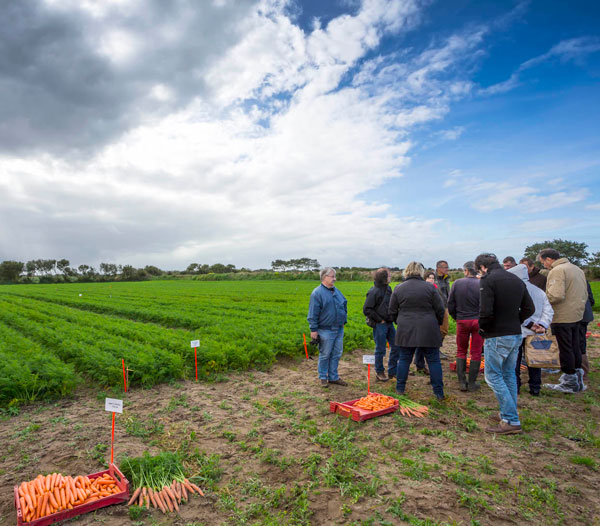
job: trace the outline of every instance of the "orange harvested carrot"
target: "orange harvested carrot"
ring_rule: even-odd
[[[128,501],[128,505],[132,505],[135,500],[138,496],[141,491],[141,487],[136,489],[129,502]]]

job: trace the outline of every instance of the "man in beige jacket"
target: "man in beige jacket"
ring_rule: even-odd
[[[587,285],[584,272],[565,258],[561,258],[559,252],[551,248],[545,248],[538,255],[539,260],[545,268],[550,270],[547,279],[546,294],[554,310],[553,321],[551,325],[552,333],[556,338],[559,350],[561,369],[564,374],[560,377],[559,384],[544,384],[547,387],[567,393],[573,393],[582,391],[586,389],[583,380],[582,358],[580,349],[578,325],[583,316],[587,297]]]

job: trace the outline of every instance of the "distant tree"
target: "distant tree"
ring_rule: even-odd
[[[595,268],[600,268],[600,251],[593,253],[589,259],[588,260],[588,266]]]
[[[131,280],[135,279],[136,274],[136,270],[133,266],[129,265],[124,265],[121,270],[121,278],[124,280]]]
[[[271,266],[274,272],[275,271],[285,271],[287,266],[287,262],[283,260],[279,259],[278,259],[271,262]]]
[[[186,273],[196,273],[198,269],[199,265],[198,263],[190,263],[186,269]]]
[[[118,268],[116,264],[106,263],[100,263],[99,268],[100,272],[107,276],[115,276],[118,272]]]
[[[536,243],[525,248],[524,257],[529,257],[534,260],[535,260],[539,252],[545,248],[552,248],[558,251],[562,257],[566,258],[572,263],[579,266],[585,265],[589,255],[587,251],[588,245],[583,242],[579,243],[577,242],[559,239],[540,243]]]
[[[37,261],[35,260],[31,260],[26,262],[25,267],[26,273],[28,277],[30,277],[36,274],[37,270]]]
[[[210,272],[217,274],[223,274],[229,272],[229,271],[226,265],[220,263],[216,263],[216,264],[210,266]]]
[[[199,274],[208,274],[210,271],[210,269],[209,265],[205,264],[201,264],[203,265],[198,265],[197,268],[196,272]]]
[[[16,261],[3,261],[0,265],[0,281],[9,281],[16,282],[23,271],[25,267],[24,263]]]
[[[144,270],[147,274],[155,276],[159,276],[163,274],[163,271],[159,268],[155,266],[152,265],[148,265],[144,267]]]
[[[59,271],[63,274],[68,274],[68,271],[70,263],[69,260],[65,259],[61,259],[56,262],[56,266]]]

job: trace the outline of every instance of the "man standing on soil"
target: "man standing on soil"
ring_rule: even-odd
[[[457,351],[456,358],[456,370],[461,391],[475,391],[479,389],[479,385],[476,381],[480,369],[483,340],[479,332],[478,320],[479,316],[479,304],[480,282],[476,275],[475,262],[469,261],[463,265],[464,278],[455,281],[450,291],[448,302],[448,312],[457,323],[456,336]],[[471,346],[468,382],[466,376],[467,356],[470,340]]]
[[[325,267],[320,271],[321,284],[311,292],[308,317],[311,339],[319,341],[319,352],[318,373],[321,387],[327,388],[330,383],[344,386],[348,384],[338,376],[338,364],[343,352],[343,344],[344,326],[347,321],[347,301],[340,291],[335,288],[336,270],[330,267]]]
[[[396,331],[388,311],[392,290],[389,284],[391,280],[391,274],[389,268],[379,268],[374,275],[374,286],[368,291],[363,308],[364,315],[369,318],[376,324],[373,328],[373,336],[375,343],[375,361],[376,377],[377,381],[384,382],[396,377],[396,370],[399,353],[399,348],[395,344],[395,337]],[[388,360],[388,371],[389,377],[385,374],[384,359],[386,352],[386,343],[389,343],[390,348],[390,352]]]
[[[508,256],[503,259],[503,266],[504,270],[508,270],[511,268],[515,267],[517,264],[515,258],[511,256]]]
[[[564,374],[559,378],[559,384],[545,384],[545,386],[566,393],[576,393],[586,389],[583,380],[582,358],[579,337],[579,323],[583,318],[588,295],[587,283],[584,272],[565,258],[561,258],[559,252],[551,248],[545,248],[538,254],[538,258],[544,267],[550,270],[547,279],[546,294],[554,310],[554,316],[551,328],[558,344],[561,369]]]
[[[525,257],[520,260],[520,264],[526,264],[528,271],[528,279],[531,284],[536,286],[545,292],[547,280],[546,276],[541,273],[539,268],[531,258]]]
[[[497,398],[500,408],[500,416],[498,425],[486,429],[487,432],[499,434],[513,434],[522,432],[517,407],[517,385],[515,369],[519,349],[522,339],[521,324],[535,312],[535,307],[523,281],[516,276],[503,269],[494,254],[480,254],[475,261],[475,267],[483,273],[480,283],[480,302],[479,323],[480,331],[485,340],[484,346],[485,358],[485,379]]]
[[[435,284],[436,284],[439,292],[443,299],[445,310],[444,319],[440,329],[442,336],[442,343],[448,332],[449,324],[448,301],[450,290],[450,279],[448,273],[449,267],[448,262],[444,260],[440,260],[436,264]],[[440,358],[448,360],[448,357],[440,350]]]

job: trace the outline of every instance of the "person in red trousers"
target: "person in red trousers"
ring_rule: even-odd
[[[456,336],[457,352],[456,367],[460,391],[477,391],[480,386],[476,381],[480,368],[483,343],[483,339],[480,335],[478,322],[479,310],[480,281],[477,277],[477,271],[473,261],[468,261],[463,266],[464,277],[455,281],[450,290],[448,301],[448,310],[451,317],[456,320],[457,326]],[[470,343],[470,360],[468,379],[466,373],[466,362]]]

